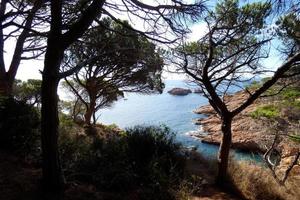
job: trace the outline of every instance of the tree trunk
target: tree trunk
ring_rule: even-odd
[[[94,110],[93,117],[93,125],[96,125],[97,121],[97,119],[95,111]]]
[[[84,116],[85,118],[85,122],[87,125],[91,125],[91,122],[93,114],[95,110],[96,103],[95,100],[92,99],[88,107]]]
[[[222,141],[220,145],[218,157],[218,171],[217,178],[216,180],[217,184],[222,185],[225,183],[227,176],[228,163],[229,159],[229,154],[232,141],[232,133],[231,131],[232,117],[228,116],[225,115],[222,119],[222,128],[221,126],[222,134],[223,134]]]
[[[0,75],[0,95],[5,96],[10,96],[12,95],[13,85],[13,81],[9,80],[7,76],[7,74],[2,74],[4,75]]]
[[[54,194],[60,196],[63,190],[64,183],[64,179],[61,167],[58,148],[58,128],[59,122],[57,105],[58,101],[57,90],[59,80],[55,78],[47,76],[43,76],[42,87],[42,107],[41,111],[42,115],[42,125],[41,129],[42,137],[42,145],[43,167],[43,180],[44,188],[48,194]]]
[[[43,168],[43,184],[46,195],[52,199],[59,199],[62,195],[64,187],[65,182],[61,166],[58,147],[58,130],[59,126],[58,109],[58,98],[57,91],[59,80],[59,69],[61,62],[63,58],[64,52],[60,47],[57,38],[52,36],[49,36],[47,44],[47,50],[45,56],[45,60],[43,74],[42,86],[41,95],[42,99],[41,118],[41,129]]]

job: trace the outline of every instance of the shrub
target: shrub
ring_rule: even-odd
[[[110,191],[123,192],[127,192],[131,190],[135,190],[140,199],[175,199],[175,194],[171,192],[170,188],[175,188],[171,191],[176,191],[175,187],[179,187],[180,180],[182,180],[184,175],[185,160],[180,149],[180,145],[174,142],[174,135],[167,127],[144,127],[140,126],[125,130],[127,134],[123,134],[118,137],[114,137],[103,139],[97,136],[91,137],[85,136],[82,140],[75,137],[61,135],[60,140],[60,144],[64,166],[67,167],[67,178],[72,181],[77,181],[93,183],[96,187]],[[85,147],[76,148],[83,141]]]
[[[271,104],[269,105],[264,105],[259,107],[254,111],[251,113],[250,114],[251,117],[255,119],[258,119],[262,117],[265,117],[269,119],[273,119],[279,116],[280,113],[278,107],[274,106],[276,105]]]
[[[284,102],[283,106],[282,106],[283,108],[281,110],[281,116],[288,119],[289,121],[296,122],[299,120],[300,120],[300,105],[299,103],[299,107],[291,102],[292,103],[288,103],[290,104]]]
[[[37,152],[39,145],[40,123],[40,119],[38,111],[33,107],[21,101],[14,100],[13,98],[3,98],[3,96],[0,100],[0,147],[4,149],[20,153],[28,154]]]
[[[292,100],[292,101],[299,97],[300,97],[300,89],[296,88],[289,88],[285,89],[284,91],[282,91],[281,95],[283,98],[288,100]]]
[[[141,175],[139,176],[145,180],[142,181],[149,181],[153,183],[157,181],[161,183],[168,182],[170,177],[180,175],[183,173],[184,163],[183,157],[180,153],[180,145],[174,142],[174,133],[170,132],[169,128],[163,126],[161,127],[154,127],[152,126],[148,127],[138,126],[127,130],[126,142],[128,145],[128,156],[131,162],[133,162],[135,170]],[[147,175],[151,175],[148,178]]]
[[[63,169],[68,173],[74,169],[75,164],[80,161],[83,157],[88,155],[88,152],[92,142],[91,138],[76,134],[75,131],[76,129],[78,132],[78,128],[74,123],[72,127],[68,122],[68,125],[62,124],[60,126],[60,131],[58,143],[61,159],[63,161],[62,164]]]
[[[268,168],[245,161],[237,161],[231,160],[228,172],[230,177],[230,182],[228,182],[228,185],[232,185],[237,188],[240,192],[246,199],[253,200],[288,200],[295,200],[300,198],[300,195],[298,187],[299,185],[299,179],[295,176],[290,176],[287,181],[285,187],[282,186],[277,183]]]

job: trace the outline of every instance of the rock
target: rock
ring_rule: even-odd
[[[259,152],[263,153],[264,151],[259,145],[256,141],[252,140],[248,140],[244,141],[238,141],[234,143],[233,144],[233,148],[237,149],[242,150],[253,152]]]
[[[200,89],[194,89],[194,93],[201,94],[202,92],[202,90]]]
[[[187,95],[190,93],[191,93],[193,92],[189,89],[179,88],[174,88],[169,91],[168,92],[169,94],[182,96]]]
[[[281,159],[280,163],[277,167],[278,172],[284,173],[294,159],[296,154],[300,151],[300,146],[299,142],[294,141],[283,135],[295,134],[295,132],[299,130],[300,109],[297,109],[290,106],[287,106],[281,109],[280,118],[276,119],[276,124],[265,119],[253,119],[251,116],[251,112],[255,111],[258,106],[268,104],[275,100],[271,98],[262,98],[257,100],[236,116],[234,118],[232,122],[232,148],[247,151],[257,152],[263,154],[271,145],[274,139],[276,131],[282,134],[280,138],[280,142],[276,148],[281,153]],[[219,117],[210,105],[202,106],[194,111],[195,113],[204,115],[194,123],[201,125],[201,128],[205,134],[194,134],[193,137],[199,138],[203,143],[207,143],[215,145],[219,145],[222,138],[221,128],[220,124],[221,122]],[[235,93],[234,95],[226,95],[224,98],[229,110],[232,111],[241,105],[250,95],[243,91]],[[297,177],[300,181],[300,158],[298,164],[294,166],[289,176]]]
[[[266,131],[261,128],[261,124],[255,121],[250,117],[249,113],[255,110],[256,105],[252,104],[241,113],[234,118],[232,125],[232,148],[249,151],[258,152],[264,152],[265,148],[263,144],[265,140],[266,141],[271,141],[268,135],[263,133]],[[221,122],[219,117],[214,110],[210,105],[205,105],[207,106],[202,106],[194,111],[194,113],[207,115],[207,118],[198,119],[195,123],[202,126],[203,131],[208,134],[199,136],[197,137],[203,141],[201,142],[212,144],[219,145],[222,137],[221,128]],[[236,108],[248,98],[248,94],[244,92],[238,92],[233,95],[225,95],[225,101],[230,110],[232,110]]]
[[[201,106],[201,107],[195,110],[194,109],[194,113],[198,114],[202,114],[209,115],[216,114],[216,113],[213,108],[209,105],[204,105],[206,106]]]

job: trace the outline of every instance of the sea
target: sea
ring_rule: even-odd
[[[195,84],[181,80],[164,80],[165,86],[163,94],[154,94],[126,93],[124,97],[113,104],[111,107],[103,109],[97,112],[96,116],[98,117],[97,121],[104,124],[115,124],[124,129],[140,125],[167,125],[172,131],[176,133],[175,141],[182,143],[182,145],[188,148],[194,148],[204,156],[208,158],[216,158],[218,150],[218,146],[204,143],[202,143],[200,139],[190,136],[196,133],[205,134],[199,125],[195,125],[194,121],[199,118],[204,118],[206,115],[196,114],[193,111],[199,107],[208,104],[207,99],[198,93],[191,93],[185,96],[177,96],[169,94],[168,91],[175,87],[187,88],[193,91],[198,87]],[[232,150],[234,157],[240,160],[253,160],[257,161],[260,160],[260,155],[242,151]]]

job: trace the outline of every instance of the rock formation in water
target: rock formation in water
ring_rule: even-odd
[[[199,88],[195,89],[194,88],[194,93],[201,94],[202,92],[203,91]]]
[[[169,94],[182,96],[187,95],[190,93],[191,93],[193,92],[189,89],[179,88],[174,88],[168,91]]]

